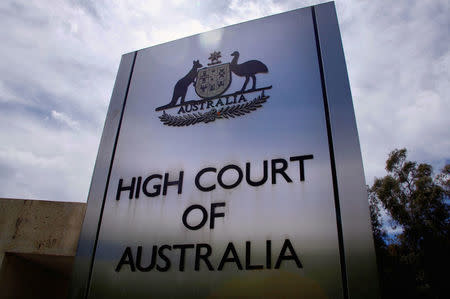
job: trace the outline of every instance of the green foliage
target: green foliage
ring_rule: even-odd
[[[440,274],[449,270],[450,236],[450,212],[449,207],[450,185],[450,164],[446,165],[438,175],[433,178],[433,168],[428,164],[420,164],[407,160],[407,149],[396,149],[390,153],[386,163],[387,176],[380,178],[376,178],[373,185],[369,190],[369,199],[372,224],[383,293],[383,298],[443,298],[449,294],[449,284],[447,280],[448,274]],[[386,232],[383,227],[382,210],[391,218],[391,225],[400,227],[402,232],[390,242],[386,242]]]

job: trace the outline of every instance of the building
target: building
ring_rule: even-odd
[[[76,252],[78,240],[86,208],[86,203],[41,201],[14,199],[0,199],[0,298],[66,298],[68,294],[73,263]]]

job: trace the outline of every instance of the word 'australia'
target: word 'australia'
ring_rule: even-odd
[[[225,268],[229,269],[246,270],[279,269],[285,263],[292,263],[299,268],[303,268],[302,264],[292,244],[289,239],[285,239],[282,247],[276,258],[272,263],[272,247],[271,240],[266,240],[266,246],[264,251],[265,257],[264,261],[255,262],[251,257],[252,251],[252,245],[250,241],[245,242],[245,258],[241,260],[242,253],[238,254],[237,250],[233,243],[229,242],[222,255],[220,262],[216,264],[209,258],[213,253],[213,248],[208,244],[203,243],[197,244],[187,244],[152,246],[151,250],[144,249],[139,245],[136,251],[130,247],[126,247],[115,269],[116,273],[124,270],[144,272],[155,271],[164,272],[168,271],[173,267],[175,271],[195,270],[196,271],[204,270],[215,271],[221,271]],[[263,255],[260,249],[259,257]]]
[[[180,114],[187,113],[204,110],[205,109],[215,108],[219,108],[230,105],[243,103],[248,102],[244,94],[235,94],[233,95],[226,96],[222,98],[207,100],[203,100],[194,102],[189,102],[181,106],[180,107],[177,113]],[[264,90],[261,95],[264,96]]]

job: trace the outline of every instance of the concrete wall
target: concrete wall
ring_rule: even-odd
[[[57,202],[12,199],[0,199],[0,298],[64,298],[69,284],[73,260],[76,250],[87,203]]]

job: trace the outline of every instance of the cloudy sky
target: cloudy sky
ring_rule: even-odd
[[[0,197],[66,201],[86,201],[90,181],[108,105],[121,55],[138,49],[232,24],[319,3],[325,1],[228,1],[206,0],[98,1],[78,0],[43,1],[27,0],[2,0],[0,7]],[[403,147],[408,148],[411,159],[428,162],[439,168],[450,161],[450,83],[450,13],[449,0],[343,1],[336,3],[352,91],[367,183],[371,183],[374,177],[384,175],[384,162],[391,149]]]

